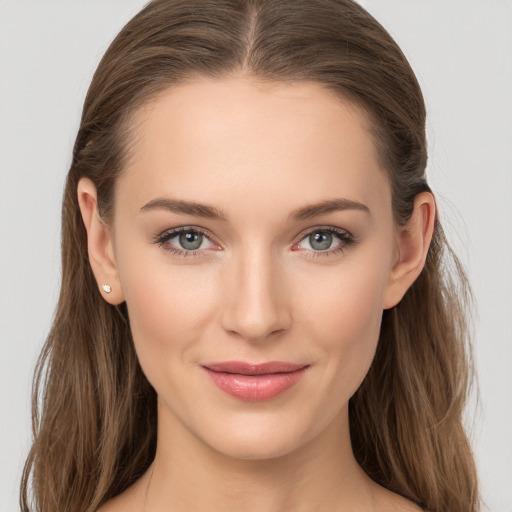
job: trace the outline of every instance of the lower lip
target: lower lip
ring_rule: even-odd
[[[293,386],[299,381],[308,367],[309,366],[290,372],[268,374],[262,375],[247,375],[219,372],[203,367],[206,372],[215,385],[228,394],[239,399],[247,401],[262,401],[271,399],[279,395]]]

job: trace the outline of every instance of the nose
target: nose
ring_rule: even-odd
[[[225,276],[222,317],[223,328],[228,332],[250,342],[258,342],[266,340],[289,329],[291,322],[291,313],[287,297],[282,274],[276,262],[273,262],[271,252],[262,250],[245,257],[242,253],[231,262],[229,270]]]

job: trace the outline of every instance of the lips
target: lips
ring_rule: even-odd
[[[272,399],[294,386],[302,377],[309,365],[275,361],[258,364],[236,361],[209,363],[202,366],[208,376],[217,387],[228,394],[239,399],[249,401],[260,401]]]

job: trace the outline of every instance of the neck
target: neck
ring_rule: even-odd
[[[248,459],[234,457],[218,452],[196,437],[179,422],[160,408],[159,413],[158,443],[155,461],[141,483],[140,489],[144,489],[144,510],[159,512],[181,512],[192,510],[196,512],[239,511],[242,503],[244,512],[283,512],[291,510],[298,512],[323,511],[350,512],[373,510],[372,491],[374,485],[355,461],[351,447],[348,424],[348,410],[344,410],[324,431],[295,450],[272,458]]]

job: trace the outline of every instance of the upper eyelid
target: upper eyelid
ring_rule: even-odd
[[[301,240],[307,235],[319,231],[325,231],[332,232],[339,235],[343,235],[344,234],[352,238],[352,234],[347,230],[342,228],[338,228],[333,226],[317,226],[312,228],[308,228],[297,235],[297,239]]]
[[[213,243],[220,245],[220,243],[216,241],[216,237],[208,229],[196,226],[180,226],[178,227],[169,229],[164,231],[159,235],[157,237],[157,242],[167,235],[177,235],[182,232],[189,231],[195,231],[205,236]],[[346,235],[347,238],[353,238],[353,235],[347,229],[330,226],[324,226],[321,225],[307,228],[299,233],[294,239],[294,245],[304,239],[308,235],[317,231],[326,231],[331,232],[337,235]],[[192,252],[199,252],[203,250],[189,251]],[[174,239],[174,236],[169,237]]]
[[[211,241],[215,243],[216,238],[211,231],[207,230],[206,228],[202,228],[194,226],[181,226],[179,227],[173,228],[165,230],[156,237],[157,241],[167,235],[177,235],[183,232],[194,231],[202,234],[206,236]]]

